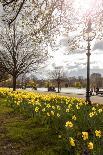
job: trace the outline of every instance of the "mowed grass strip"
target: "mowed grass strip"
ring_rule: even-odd
[[[5,98],[0,98],[0,125],[1,123],[0,130],[0,155],[31,155],[35,154],[40,155],[56,155],[60,154],[60,147],[61,149],[60,142],[59,144],[60,138],[58,141],[58,135],[50,129],[49,128],[45,128],[41,123],[42,122],[37,123],[39,122],[34,118],[28,118],[18,113],[15,113],[13,109],[9,107],[6,106],[7,102]]]

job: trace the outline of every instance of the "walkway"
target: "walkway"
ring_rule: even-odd
[[[103,95],[99,95],[97,96],[91,96],[91,100],[94,104],[95,103],[103,104]],[[71,97],[84,98],[85,99],[86,98],[85,95],[76,94],[72,94],[60,93],[62,95],[70,96]]]

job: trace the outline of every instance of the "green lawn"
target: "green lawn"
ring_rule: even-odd
[[[39,124],[35,118],[27,118],[26,116],[13,112],[15,111],[11,108],[8,108],[6,105],[6,100],[2,98],[0,98],[0,155],[52,155],[65,154],[60,150],[61,148],[61,139],[58,138],[58,134],[48,128],[48,129],[44,127],[41,123],[41,121]]]
[[[6,93],[0,99],[0,155],[103,155],[103,149],[102,151],[103,141],[103,109],[102,105],[89,105],[82,100],[75,98],[65,98],[59,96],[54,98],[54,96],[44,96],[42,97],[34,94],[31,99],[31,94],[25,93],[20,95],[17,91],[15,94],[8,92],[8,96]],[[16,100],[22,96],[23,100],[17,104],[19,100]],[[85,133],[89,135],[85,137],[82,135]]]

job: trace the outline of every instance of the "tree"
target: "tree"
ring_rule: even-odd
[[[76,31],[77,29],[77,22],[75,27],[75,19],[77,18],[75,14],[76,14],[74,9],[73,6],[74,0],[69,0],[67,4],[67,1],[65,0],[39,0],[41,1],[35,0],[1,0],[4,12],[2,18],[3,16],[3,21],[4,21],[10,25],[15,21],[15,20],[20,18],[22,21],[22,25],[27,29],[26,33],[27,33],[33,37],[35,42],[40,42],[44,40],[45,39],[47,39],[47,41],[52,48],[52,50],[56,50],[61,46],[56,44],[59,37],[63,35],[63,33],[69,34],[69,32]],[[78,44],[78,36],[71,39],[70,35],[69,37],[68,35],[68,48],[65,50],[73,51],[77,48]],[[25,22],[25,27],[24,25]]]
[[[92,73],[90,78],[91,80],[91,87],[95,88],[94,87],[96,88],[97,87],[101,88],[102,86],[102,77],[100,73]]]
[[[81,88],[81,83],[79,82],[75,82],[75,87],[77,88]]]
[[[24,74],[21,75],[21,81],[22,89],[26,89],[30,80],[30,77],[26,76],[28,75],[24,73]]]
[[[22,18],[22,23],[26,25],[28,33],[31,33],[31,35],[35,36],[36,39],[41,37],[42,35],[46,37],[43,38],[49,38],[51,42],[52,39],[52,45],[54,45],[55,47],[56,40],[58,36],[59,35],[64,33],[64,27],[66,30],[66,32],[73,31],[74,29],[74,16],[75,12],[73,8],[73,0],[69,0],[67,4],[67,1],[65,0],[39,0],[41,1],[35,0],[1,0],[1,2],[4,12],[3,10],[2,17],[3,21],[4,21],[10,25],[17,19]],[[72,45],[76,44],[75,43],[74,41]]]
[[[57,82],[58,92],[59,94],[60,90],[60,87],[62,80],[64,77],[64,73],[63,68],[59,67],[55,67],[55,68],[50,74],[51,78],[55,80]]]
[[[21,33],[21,31],[17,28],[15,22],[12,26],[11,24],[10,30],[9,28],[5,28],[0,36],[0,47],[1,45],[0,54],[0,60],[2,63],[6,72],[11,75],[12,75],[13,79],[13,89],[15,92],[16,88],[16,81],[17,77],[24,73],[30,72],[32,70],[36,70],[38,66],[39,65],[44,62],[47,57],[47,50],[43,51],[41,44],[37,46],[36,45],[30,37],[26,34]],[[42,52],[38,51],[41,50],[42,50]]]
[[[102,21],[103,17],[103,10],[102,12],[103,1],[101,0],[95,2],[92,7],[88,10],[82,6],[80,1],[80,7],[76,8],[76,0],[68,0],[68,4],[66,0],[39,0],[41,1],[35,0],[1,0],[1,2],[4,12],[3,16],[3,20],[10,24],[15,21],[18,17],[25,14],[25,17],[22,18],[28,18],[27,23],[27,25],[32,25],[30,29],[34,29],[34,33],[35,31],[34,26],[35,27],[39,27],[39,24],[42,23],[42,28],[46,27],[45,29],[46,33],[48,31],[50,31],[50,27],[48,27],[48,24],[51,25],[51,28],[56,28],[58,27],[58,33],[62,33],[60,31],[64,32],[63,28],[65,28],[66,32],[66,34],[70,32],[74,32],[78,30],[79,35],[78,34],[77,39],[69,40],[69,48],[71,45],[71,50],[77,48],[78,45],[79,47],[79,42],[80,42],[82,46],[81,40],[82,36],[82,32],[81,28],[83,28],[86,21],[88,17],[92,17],[92,21],[96,28],[96,32],[98,31],[99,35],[98,33],[97,38],[100,37],[102,38],[103,36],[101,32],[103,31],[103,25]],[[47,19],[45,23],[44,21],[45,17]],[[58,26],[59,24],[60,26],[59,28]],[[38,31],[41,30],[40,28]],[[79,40],[78,37],[78,35],[79,36]]]
[[[1,0],[2,5],[5,12],[5,16],[7,16],[6,21],[7,19],[9,26],[12,22],[13,24],[13,20],[14,22],[15,20],[18,16],[23,7],[24,3],[28,0],[8,0],[10,1],[5,0]]]
[[[38,84],[38,79],[35,75],[31,74],[31,80],[29,82],[30,86],[35,90],[37,90]]]
[[[13,23],[18,17],[19,15],[23,13],[27,15],[27,16],[30,15],[32,20],[34,20],[34,23],[41,15],[41,19],[45,18],[45,13],[47,16],[47,13],[49,18],[48,19],[50,23],[50,16],[53,17],[54,16],[51,16],[54,12],[55,11],[56,13],[58,9],[60,15],[60,10],[62,9],[63,1],[65,0],[58,0],[60,1],[54,0],[40,0],[42,1],[34,0],[36,1],[32,0],[1,0],[1,3],[4,11],[3,16],[3,20],[7,22],[9,25]],[[34,16],[32,19],[32,15]]]
[[[1,61],[0,62],[0,82],[8,79],[8,76],[7,72],[6,72],[4,67]]]

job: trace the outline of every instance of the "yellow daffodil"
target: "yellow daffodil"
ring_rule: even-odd
[[[39,111],[39,107],[36,107],[35,110],[35,112],[38,112]]]
[[[76,120],[77,119],[75,115],[73,115],[72,118],[74,120]]]
[[[16,104],[19,105],[20,105],[20,102],[22,101],[17,101]]]
[[[57,117],[60,117],[60,115],[61,114],[57,113]]]
[[[100,139],[101,135],[101,131],[100,130],[96,130],[95,133],[96,137],[99,137]]]
[[[72,106],[72,104],[69,104],[68,106],[69,110]]]
[[[72,128],[73,127],[73,123],[71,121],[67,121],[65,126],[68,127]]]
[[[77,104],[76,107],[79,111],[80,107],[79,104],[78,106]]]
[[[52,106],[52,109],[55,109],[55,106]]]
[[[103,110],[102,109],[98,109],[98,111],[100,114]]]
[[[47,111],[47,116],[51,116],[50,115]]]
[[[54,111],[51,111],[51,113],[54,117]]]
[[[69,139],[70,145],[74,147],[75,145],[75,141],[71,136]]]
[[[49,108],[52,106],[49,104],[48,103],[46,107]]]
[[[94,107],[91,109],[94,111],[96,111],[96,108]]]
[[[57,110],[60,110],[61,109],[60,106],[57,106]]]
[[[91,150],[93,149],[93,144],[94,143],[90,142],[88,144],[88,149]]]
[[[66,101],[66,105],[68,105],[68,101]]]
[[[70,110],[71,109],[66,109],[66,112],[69,112]]]
[[[93,117],[95,114],[95,112],[92,112],[88,114],[90,115],[88,116]]]
[[[82,132],[82,136],[83,140],[87,140],[88,138],[88,132]]]

